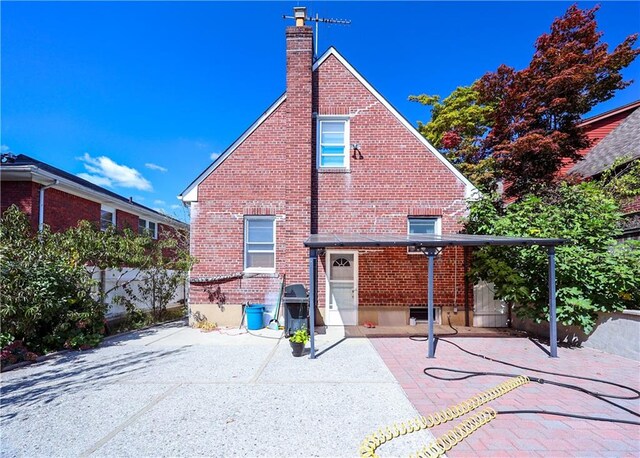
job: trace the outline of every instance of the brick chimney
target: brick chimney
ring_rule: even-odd
[[[310,233],[311,223],[311,184],[312,162],[314,158],[312,135],[313,122],[312,113],[312,75],[313,53],[313,35],[311,27],[305,25],[306,7],[294,7],[295,26],[286,27],[286,110],[288,117],[286,140],[287,156],[286,217],[286,244],[287,282],[292,283],[303,283],[308,286],[308,250],[302,245]]]

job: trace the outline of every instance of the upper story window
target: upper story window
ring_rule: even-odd
[[[110,226],[116,226],[116,212],[114,208],[103,205],[101,207],[101,212],[100,227],[102,231],[106,230]]]
[[[244,254],[244,271],[263,272],[271,273],[275,272],[275,245],[276,247],[275,217],[253,216],[246,216],[245,221]]]
[[[318,140],[317,163],[318,169],[327,169],[332,168],[345,169],[349,169],[349,118],[340,117],[319,117],[317,126],[318,136]]]
[[[437,235],[441,234],[441,220],[437,217],[408,217],[408,234],[410,235],[414,234],[421,235]],[[414,253],[419,252],[413,247],[408,247],[408,253]]]
[[[158,232],[157,223],[147,220],[140,218],[139,217],[138,232],[140,234],[146,234],[150,235],[154,239],[158,239]]]

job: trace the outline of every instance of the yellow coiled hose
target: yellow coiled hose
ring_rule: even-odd
[[[420,416],[405,422],[382,428],[364,439],[359,450],[361,457],[374,458],[379,458],[375,451],[383,444],[401,436],[422,430],[432,428],[465,415],[483,405],[502,396],[519,387],[529,383],[529,378],[525,376],[519,376],[508,380],[457,405],[444,409],[426,417]],[[488,408],[461,423],[417,452],[416,457],[425,457],[432,458],[441,456],[482,426],[492,420],[497,415],[494,409]]]

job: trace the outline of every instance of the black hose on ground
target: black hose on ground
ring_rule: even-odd
[[[549,384],[581,392],[611,405],[635,416],[640,418],[640,414],[608,399],[636,400],[640,398],[640,391],[628,386],[605,380],[542,370],[519,365],[496,359],[464,349],[455,343],[438,337],[438,340],[449,344],[470,355],[493,362],[520,369],[551,375],[593,382],[613,386],[630,392],[634,395],[624,396],[601,393],[592,391],[576,385],[548,380],[527,375],[529,380],[542,384]],[[524,374],[513,374],[494,372],[481,372],[439,367],[426,367],[423,371],[426,376],[440,380],[451,381],[462,380],[479,376],[490,376],[515,377]],[[516,414],[529,413],[555,415],[588,420],[640,425],[640,422],[628,420],[594,417],[568,413],[542,410],[506,410],[497,412],[501,414]],[[445,371],[465,375],[454,377],[443,377],[432,374],[433,371]],[[449,326],[455,330],[451,323],[449,318]]]
[[[448,316],[448,323],[449,327],[455,332],[443,334],[440,334],[437,336],[438,338],[443,337],[454,336],[458,334],[458,330],[454,327],[453,327],[451,323],[450,316]],[[412,335],[408,337],[410,340],[423,342],[428,340],[428,335]]]

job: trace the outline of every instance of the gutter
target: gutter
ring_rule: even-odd
[[[55,178],[52,183],[48,185],[42,186],[39,191],[39,210],[38,229],[38,233],[42,233],[44,225],[44,202],[45,190],[58,184],[60,182]]]

